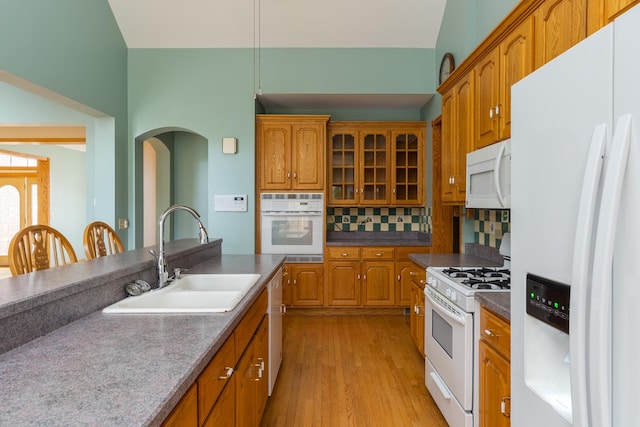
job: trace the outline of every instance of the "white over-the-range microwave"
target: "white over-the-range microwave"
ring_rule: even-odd
[[[510,209],[511,205],[511,140],[507,139],[467,154],[466,189],[466,208],[501,209]]]

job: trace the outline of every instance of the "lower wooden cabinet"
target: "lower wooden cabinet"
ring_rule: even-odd
[[[265,408],[268,395],[268,318],[265,316],[254,337],[239,362],[236,380],[236,398],[235,425],[239,427],[252,427],[259,426]]]
[[[421,269],[408,259],[409,253],[425,253],[429,252],[429,247],[412,246],[408,247],[327,247],[326,269],[327,305],[335,307],[343,306],[352,307],[360,306],[375,307],[409,307],[411,303],[411,274],[417,274]]]
[[[286,275],[284,276],[285,296],[284,304],[288,306],[313,307],[319,307],[324,305],[324,265],[321,263],[290,263],[285,266]]]
[[[486,308],[482,307],[480,317],[479,368],[479,418],[481,427],[505,427],[510,426],[510,328],[509,323]]]
[[[424,288],[426,280],[426,272],[424,269],[420,269],[414,276],[411,276],[411,296],[410,329],[412,339],[423,357],[425,356],[424,343],[425,313],[425,299]]]
[[[163,427],[198,427],[198,413],[197,388],[194,383],[189,389],[182,398],[163,423]]]
[[[228,338],[164,422],[162,426],[181,427],[245,426],[256,427],[260,425],[268,398],[269,336],[268,332],[269,320],[267,312],[268,293],[266,288]]]

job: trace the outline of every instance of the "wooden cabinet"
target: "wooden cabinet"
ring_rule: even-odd
[[[363,305],[370,306],[395,306],[395,275],[394,248],[362,248]]]
[[[474,149],[478,149],[510,137],[511,127],[511,86],[518,81],[533,71],[533,19],[529,17],[505,37],[501,44],[483,57],[475,68],[475,100],[477,117],[475,119],[476,128]]]
[[[328,258],[327,267],[327,305],[332,306],[359,306],[361,303],[361,276],[360,249],[352,247],[338,247],[334,248],[327,248],[327,254]]]
[[[424,197],[424,160],[425,130],[426,126],[424,122],[331,122],[328,127],[328,160],[329,164],[328,181],[328,204],[334,206],[348,206],[361,205],[365,206],[392,205],[421,205]]]
[[[258,427],[265,409],[268,392],[268,318],[265,316],[238,364],[238,376],[236,380],[236,426]]]
[[[322,263],[290,263],[285,266],[286,274],[283,278],[285,289],[285,305],[294,306],[322,306],[324,303],[324,267]]]
[[[389,205],[389,185],[390,135],[388,130],[351,122],[331,122],[329,126],[328,158],[330,163],[329,170],[329,186],[328,205]]]
[[[268,292],[265,288],[261,294],[194,383],[164,422],[162,426],[248,426],[255,427],[259,426],[264,412],[268,395],[269,343],[268,329],[269,319],[267,314]]]
[[[411,301],[410,324],[410,331],[413,341],[423,357],[425,356],[424,343],[425,313],[424,315],[425,305],[425,299],[424,290],[426,275],[426,271],[423,270],[421,273],[417,273],[411,280]]]
[[[410,253],[429,253],[429,247],[423,246],[407,246],[403,247],[327,247],[326,254],[328,260],[326,264],[327,306],[346,306],[353,307],[357,306],[378,307],[409,307],[411,303],[411,281],[414,275],[420,274],[421,269],[408,259]]]
[[[326,125],[330,116],[270,115],[258,115],[256,119],[256,161],[259,192],[266,190],[289,191],[324,190]]]
[[[396,280],[397,284],[396,289],[396,305],[402,307],[412,307],[411,292],[413,282],[416,278],[416,276],[426,274],[426,270],[422,268],[409,259],[409,254],[429,253],[431,248],[426,246],[403,246],[401,247],[396,247],[395,256],[396,261],[395,266]]]
[[[235,335],[233,332],[198,378],[196,382],[198,390],[198,419],[202,421],[206,419],[214,406],[214,404],[228,383],[232,381],[232,376],[236,364]]]
[[[402,206],[422,205],[424,201],[424,179],[425,169],[424,165],[425,123],[403,127],[401,126],[392,128],[391,132],[392,146],[392,195],[391,204]]]
[[[479,412],[480,426],[491,427],[510,426],[510,326],[508,322],[483,306],[480,312],[479,372]]]
[[[538,68],[548,62],[585,38],[587,34],[587,0],[546,0],[534,11],[535,31],[535,44],[534,48],[535,54],[535,68]]]
[[[197,390],[195,384],[192,385],[179,402],[162,424],[163,427],[197,427],[198,425]]]
[[[470,72],[466,75],[447,93],[443,95],[442,121],[443,125],[442,140],[442,202],[446,204],[464,204],[466,195],[466,154],[473,149],[474,121],[474,73]]]

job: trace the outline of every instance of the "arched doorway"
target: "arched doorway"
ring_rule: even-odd
[[[148,246],[157,244],[158,220],[161,213],[168,207],[174,204],[185,204],[195,209],[200,213],[203,223],[207,226],[208,210],[208,140],[199,134],[184,129],[172,128],[163,128],[148,132],[136,138],[135,185],[136,193],[135,208],[135,227],[136,247]],[[165,226],[165,240],[171,240],[197,236],[195,222],[187,215],[173,215]]]

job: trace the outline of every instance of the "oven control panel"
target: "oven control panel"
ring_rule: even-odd
[[[569,332],[569,316],[570,286],[531,274],[527,274],[526,288],[527,288],[526,299],[526,310],[528,314],[568,334]]]

